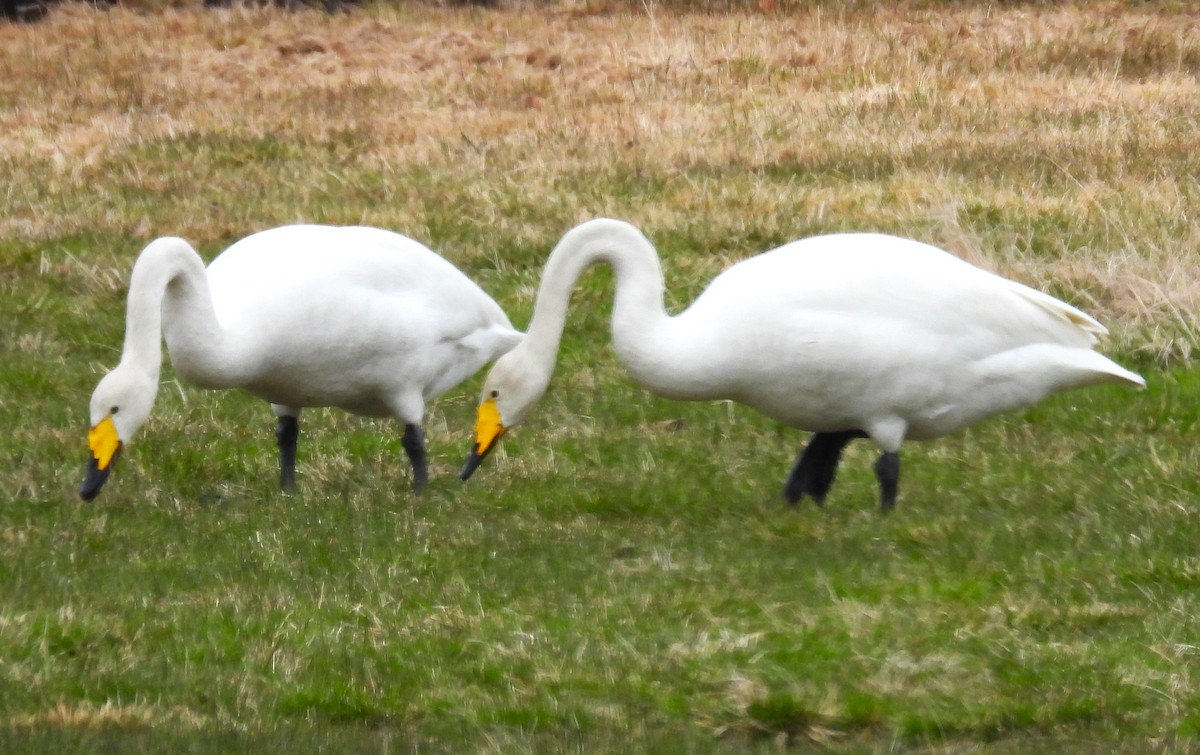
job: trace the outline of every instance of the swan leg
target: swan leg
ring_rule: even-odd
[[[832,432],[819,432],[814,434],[802,452],[785,483],[784,496],[788,503],[795,505],[806,495],[811,495],[818,506],[822,505],[825,498],[833,483],[843,449],[852,439],[868,437],[864,432],[855,430]]]
[[[895,506],[897,497],[900,472],[900,460],[898,452],[883,452],[875,464],[874,468],[881,490],[880,504],[882,513],[890,512]]]
[[[278,442],[280,463],[280,489],[286,492],[294,492],[296,488],[295,479],[295,464],[299,424],[297,416],[285,415],[279,415],[276,431],[276,437]]]
[[[413,489],[415,493],[420,494],[427,480],[427,464],[423,433],[420,426],[407,422],[402,439],[402,445],[410,461],[413,471]]]

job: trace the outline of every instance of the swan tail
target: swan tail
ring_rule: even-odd
[[[1064,347],[1056,344],[1035,344],[1011,350],[982,360],[976,366],[982,376],[988,381],[1024,384],[1030,389],[1026,395],[1043,395],[1100,383],[1110,383],[1144,389],[1146,382],[1141,376],[1124,368],[1098,352],[1089,349]]]
[[[1094,343],[1104,336],[1108,334],[1107,328],[1097,320],[1081,310],[1043,292],[1010,281],[1013,291],[1057,318],[1074,326],[1091,336],[1090,342]]]
[[[1143,377],[1121,366],[1098,352],[1087,350],[1074,350],[1078,353],[1072,355],[1065,363],[1068,368],[1073,368],[1082,385],[1098,382],[1124,385],[1140,389],[1145,388],[1146,382]]]

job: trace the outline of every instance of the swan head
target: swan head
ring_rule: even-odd
[[[544,394],[549,382],[549,375],[533,366],[519,346],[497,361],[485,379],[475,427],[475,439],[470,453],[460,473],[460,480],[467,480],[487,455],[497,444],[506,431],[520,424]]]
[[[101,380],[93,393],[90,404],[90,426],[88,441],[91,454],[86,474],[79,492],[82,499],[90,501],[95,498],[107,479],[122,448],[149,417],[157,393],[157,378],[138,369],[120,365]]]

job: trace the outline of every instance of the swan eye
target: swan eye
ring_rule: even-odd
[[[112,406],[110,409],[110,414],[114,415],[118,413],[120,407],[116,406]]]
[[[499,391],[497,390],[492,390],[490,396],[494,399],[499,397]]]

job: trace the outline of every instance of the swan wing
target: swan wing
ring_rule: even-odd
[[[341,325],[357,332],[386,332],[399,327],[432,342],[465,337],[479,329],[513,327],[497,303],[453,265],[415,240],[385,230],[361,227],[287,226],[254,234],[234,244],[207,267],[215,310],[226,328],[267,330],[306,327],[312,336],[331,339]]]
[[[823,333],[804,332],[803,337],[874,339],[885,334],[878,324],[889,322],[888,337],[906,333],[913,337],[932,336],[979,356],[1032,342],[1049,342],[1072,346],[1090,346],[1105,330],[1100,323],[1076,308],[1043,293],[977,268],[946,252],[918,241],[877,234],[837,234],[801,240],[736,264],[715,279],[692,307],[699,312],[754,310],[743,321],[765,323],[782,318],[795,322],[802,333],[806,318],[825,322]],[[829,331],[829,318],[842,322],[841,330]]]
[[[382,413],[382,405],[369,410],[362,402],[400,390],[431,398],[460,382],[515,343],[521,337],[497,303],[452,264],[413,239],[381,229],[359,227],[287,226],[254,234],[234,244],[207,267],[215,313],[247,371],[247,387],[277,403],[296,405],[340,405],[362,413]]]
[[[1000,278],[1009,286],[1012,291],[1028,300],[1052,315],[1068,323],[1093,336],[1093,342],[1108,334],[1108,330],[1099,322],[1079,309],[1049,295],[1018,283]]]

